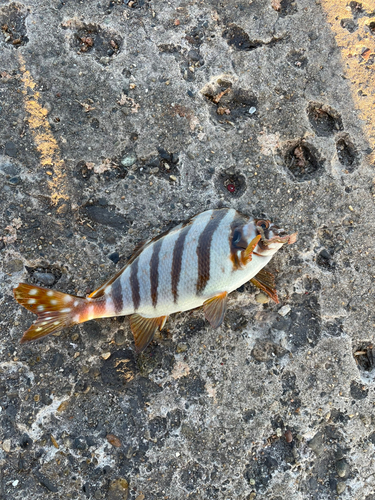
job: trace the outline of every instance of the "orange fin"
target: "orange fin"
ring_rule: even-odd
[[[138,314],[133,314],[130,318],[130,324],[133,335],[134,336],[136,351],[138,353],[142,352],[148,345],[151,341],[157,329],[161,330],[164,326],[168,316],[163,316],[156,318],[147,318],[143,317]]]
[[[227,307],[227,292],[224,292],[205,301],[203,305],[203,308],[205,316],[213,328],[219,327],[223,321]]]
[[[243,264],[245,265],[251,261],[252,259],[252,254],[257,245],[261,238],[261,235],[257,235],[249,244],[245,250],[242,253],[241,259]]]
[[[255,286],[263,291],[273,300],[278,304],[279,302],[276,289],[275,282],[275,278],[273,274],[262,269],[255,277],[250,280],[253,284]]]
[[[86,307],[87,302],[85,298],[77,297],[53,290],[34,285],[21,283],[13,291],[16,300],[27,309],[39,316],[34,323],[24,334],[20,342],[22,343],[39,339],[48,335],[59,331],[68,326],[79,323],[78,319],[80,314]]]

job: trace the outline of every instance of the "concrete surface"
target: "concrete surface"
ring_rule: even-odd
[[[1,265],[0,458],[2,466],[0,496],[4,499],[229,499],[375,499],[374,296],[374,120],[374,61],[375,5],[368,2],[292,0],[116,1],[30,0],[25,3],[0,0],[0,101]],[[300,236],[296,244],[279,252],[268,268],[275,273],[281,305],[267,303],[250,284],[232,294],[224,326],[214,332],[198,310],[173,316],[160,336],[141,357],[135,356],[127,317],[90,322],[34,344],[19,346],[19,339],[34,317],[14,301],[11,289],[22,280],[77,294],[87,294],[124,265],[136,244],[209,207],[230,206],[252,215],[264,213]]]

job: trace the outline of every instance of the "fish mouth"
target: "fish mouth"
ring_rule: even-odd
[[[268,231],[267,230],[268,236],[272,234],[274,235],[271,237],[266,237],[265,232],[261,227],[257,226],[257,228],[262,237],[261,241],[264,245],[268,246],[273,243],[290,244],[288,245],[295,243],[297,239],[297,233],[287,234],[285,230],[275,225],[271,224]]]

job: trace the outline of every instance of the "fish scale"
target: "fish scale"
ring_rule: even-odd
[[[39,317],[23,336],[21,342],[34,340],[72,325],[97,318],[126,315],[131,315],[130,324],[134,335],[136,349],[139,353],[148,345],[157,329],[161,329],[169,315],[202,306],[206,317],[213,327],[219,327],[225,315],[228,294],[250,280],[278,303],[273,276],[262,269],[285,243],[294,243],[297,234],[289,235],[269,221],[253,219],[229,208],[202,212],[186,222],[146,243],[134,255],[124,269],[87,297],[76,297],[40,287],[21,283],[14,291],[15,299]]]

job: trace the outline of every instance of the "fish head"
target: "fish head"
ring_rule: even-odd
[[[297,233],[289,234],[282,228],[268,220],[259,219],[255,219],[254,221],[256,229],[256,233],[261,236],[258,244],[259,250],[260,255],[272,255],[278,251],[284,244],[292,244],[296,241],[297,237]]]
[[[270,257],[280,249],[286,243],[291,244],[296,241],[297,233],[289,234],[283,229],[274,224],[270,220],[264,219],[251,219],[243,223],[237,225],[233,229],[230,240],[231,246],[231,258],[236,269],[251,261],[250,255],[254,252],[259,255]]]

